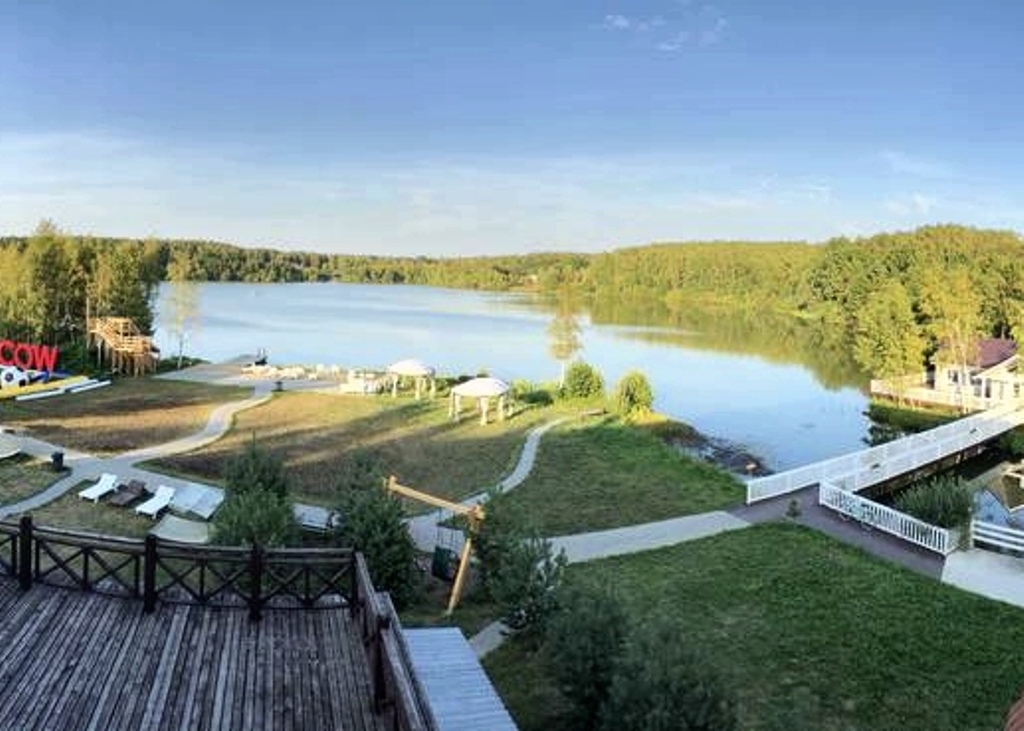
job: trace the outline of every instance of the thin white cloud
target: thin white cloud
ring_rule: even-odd
[[[610,14],[605,16],[603,23],[605,29],[618,31],[631,29],[632,23],[629,18],[619,14]]]
[[[901,217],[928,217],[938,205],[940,200],[936,197],[918,192],[894,197],[884,201],[883,206],[888,212]]]
[[[698,42],[699,45],[705,47],[717,44],[721,40],[728,25],[727,21],[724,17],[718,16],[714,20],[711,26],[701,30],[699,35]]]
[[[881,157],[890,172],[896,174],[931,179],[943,179],[953,177],[953,169],[947,164],[938,160],[922,156],[908,154],[904,152],[893,150],[886,150],[881,153]]]
[[[657,50],[668,53],[673,53],[683,48],[690,42],[692,35],[689,31],[684,30],[677,32],[674,36],[667,40],[661,42],[656,45]]]

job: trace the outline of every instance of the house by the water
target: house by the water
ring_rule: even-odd
[[[979,340],[966,362],[958,363],[939,358],[932,369],[896,378],[870,380],[870,394],[874,397],[886,397],[916,404],[946,406],[970,411],[990,408],[1020,397],[1024,391],[1024,372],[1019,367],[1020,356],[1016,341],[1005,338],[987,338]]]

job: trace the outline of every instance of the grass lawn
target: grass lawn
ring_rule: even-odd
[[[125,537],[140,538],[156,525],[155,521],[147,517],[137,515],[131,507],[117,507],[109,505],[102,501],[96,503],[78,497],[77,492],[93,481],[84,481],[57,500],[31,512],[34,524],[43,526]]]
[[[39,492],[63,476],[59,473],[53,470],[49,461],[36,458],[23,454],[0,461],[0,505],[12,503]]]
[[[286,391],[275,395],[269,403],[237,414],[232,431],[222,439],[194,453],[153,461],[151,467],[215,481],[223,479],[223,466],[253,438],[264,448],[281,456],[287,467],[296,500],[319,504],[331,504],[336,474],[354,449],[367,449],[377,457],[387,472],[395,474],[403,483],[441,496],[460,498],[496,483],[515,466],[528,430],[559,415],[554,409],[528,409],[503,422],[493,422],[483,427],[470,415],[455,423],[448,420],[447,401],[349,395]]]
[[[723,508],[741,503],[746,493],[741,483],[723,470],[683,455],[649,430],[625,425],[611,416],[593,420],[577,420],[560,425],[547,433],[541,443],[534,469],[523,484],[511,493],[511,502],[521,507],[544,535],[560,535],[629,525]]]
[[[661,550],[571,567],[572,574],[612,581],[638,619],[659,610],[678,620],[679,640],[704,651],[738,697],[742,729],[848,729],[916,731],[998,729],[1008,708],[1024,687],[1024,669],[1018,660],[1024,641],[1024,610],[961,591],[878,560],[803,527],[774,523]],[[559,697],[552,689],[540,655],[512,644],[485,658],[485,665],[523,730],[558,728]]]
[[[24,429],[35,437],[62,446],[100,455],[114,454],[136,448],[170,441],[198,431],[204,426],[212,410],[220,404],[243,399],[252,393],[250,389],[148,378],[118,380],[111,386],[86,392],[33,401],[18,402],[12,401],[0,404],[0,414],[5,424]]]

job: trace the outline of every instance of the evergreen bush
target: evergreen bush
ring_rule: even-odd
[[[582,361],[576,361],[571,364],[567,370],[562,391],[564,397],[572,399],[587,399],[604,394],[604,380],[600,373],[594,366]]]
[[[615,401],[617,410],[622,416],[627,418],[646,415],[652,411],[654,397],[652,388],[646,376],[640,370],[630,370],[618,381],[615,391]]]
[[[953,528],[961,526],[969,522],[974,511],[975,501],[974,490],[959,477],[951,475],[941,475],[915,485],[902,492],[895,500],[895,507],[902,512],[907,513],[927,523],[944,528]]]

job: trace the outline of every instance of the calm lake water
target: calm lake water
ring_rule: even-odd
[[[404,358],[418,358],[447,374],[474,374],[482,370],[502,379],[556,380],[560,364],[550,355],[547,328],[552,318],[532,296],[408,286],[337,284],[257,284],[211,283],[198,285],[200,322],[186,343],[186,352],[215,362],[266,349],[273,364],[336,364],[346,367],[383,367]],[[659,328],[595,324],[581,317],[583,349],[578,356],[600,369],[609,388],[629,369],[638,368],[648,376],[655,393],[657,409],[690,424],[703,433],[745,446],[776,471],[858,449],[867,433],[866,398],[856,387],[824,387],[807,366],[754,355],[700,349],[700,338],[677,339],[647,336]],[[178,352],[163,324],[168,284],[158,300],[156,341],[166,355]]]

